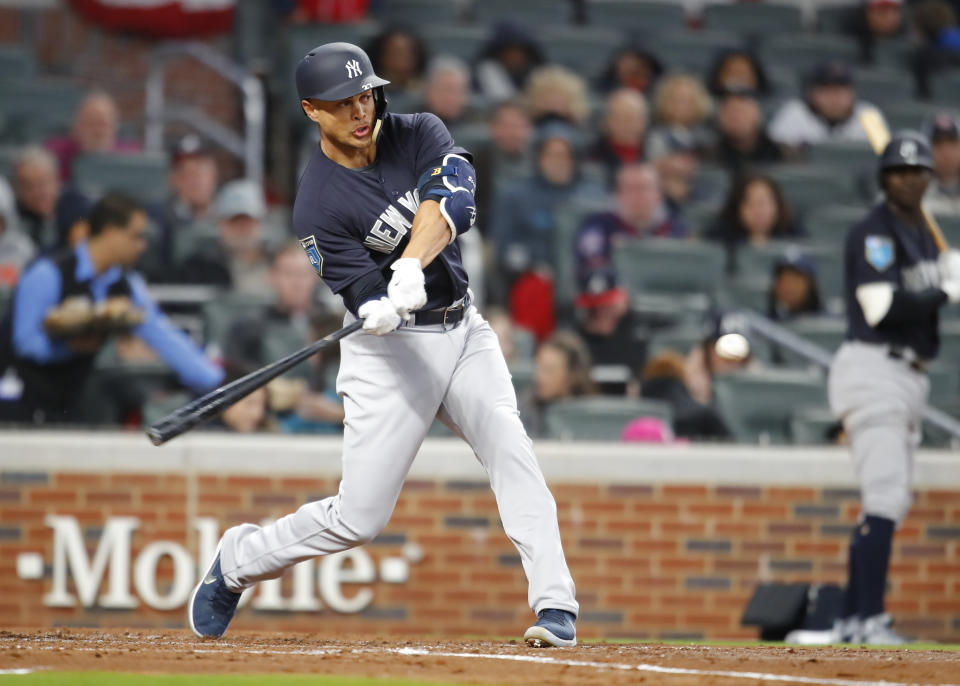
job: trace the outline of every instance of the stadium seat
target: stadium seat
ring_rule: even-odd
[[[835,172],[842,171],[861,172],[865,170],[876,171],[877,157],[869,143],[843,142],[830,142],[811,146],[807,151],[807,158],[810,163],[833,169]]]
[[[908,128],[917,130],[922,129],[926,122],[938,113],[947,111],[957,115],[957,109],[948,107],[944,104],[936,104],[911,100],[887,103],[883,108],[883,113],[888,125],[892,131]]]
[[[779,184],[795,212],[802,215],[808,210],[821,205],[855,201],[859,199],[855,180],[850,175],[838,172],[832,166],[809,164],[781,164],[766,168],[766,173]]]
[[[16,159],[20,152],[20,147],[4,145],[0,147],[0,177],[12,178]],[[0,122],[0,131],[2,131],[2,122]]]
[[[891,67],[879,67],[870,69],[855,69],[853,78],[858,97],[882,108],[887,104],[912,100],[914,93],[914,77],[905,69],[898,69]]]
[[[551,438],[565,440],[619,440],[623,429],[632,420],[642,417],[655,417],[670,425],[672,421],[672,414],[670,406],[661,402],[619,397],[586,397],[554,403],[548,406],[545,417],[547,433]]]
[[[787,325],[794,333],[834,354],[846,337],[847,324],[843,317],[820,316],[804,316],[791,321]],[[777,359],[790,366],[807,367],[811,362],[804,357],[791,352],[788,348],[777,346]]]
[[[0,117],[7,123],[3,132],[6,142],[29,143],[46,138],[52,135],[64,133],[69,129],[75,112],[82,98],[82,92],[78,86],[72,82],[50,80],[32,81],[9,81],[0,79]]]
[[[489,38],[490,32],[486,27],[431,24],[422,27],[421,32],[432,56],[443,55],[451,55],[469,62],[473,61]]]
[[[574,246],[575,235],[583,220],[590,215],[598,212],[609,211],[610,207],[608,202],[602,201],[595,202],[583,200],[559,208],[554,214],[554,242],[555,298],[558,306],[571,304],[577,292],[577,283]]]
[[[7,79],[14,78],[22,80],[29,80],[35,77],[36,71],[36,60],[33,54],[15,45],[2,45],[0,49],[0,79]]]
[[[268,295],[255,299],[248,295],[234,294],[229,293],[213,302],[209,303],[203,307],[203,312],[205,324],[205,341],[222,343],[228,333],[230,325],[235,321],[248,317],[252,317],[271,304],[272,298]]]
[[[667,30],[683,30],[686,23],[685,11],[682,4],[663,0],[659,1],[643,0],[590,0],[587,4],[587,20],[591,25],[608,27],[632,33],[650,33]]]
[[[94,197],[98,197],[108,190],[116,190],[126,192],[144,202],[158,202],[165,198],[167,191],[167,178],[169,165],[166,156],[141,154],[109,154],[107,155],[83,155],[74,160],[72,170],[73,180],[85,192]]]
[[[799,445],[824,445],[832,443],[828,433],[838,422],[828,407],[812,407],[797,409],[790,418],[790,430],[792,442]]]
[[[805,371],[784,369],[750,369],[739,372],[715,377],[713,382],[716,405],[737,442],[758,443],[787,443],[790,437],[790,421],[794,411],[800,407],[826,405],[826,390],[824,380],[820,374]]]
[[[812,257],[816,265],[818,283],[822,297],[836,296],[842,292],[842,254],[834,246],[804,245],[788,242],[772,242],[763,246],[742,246],[737,253],[737,273],[741,275],[772,275],[774,265],[787,251],[796,250]]]
[[[748,309],[761,313],[766,313],[768,306],[769,292],[772,281],[769,273],[753,275],[747,275],[729,279],[725,282],[723,287],[718,293],[718,305],[727,309],[740,308]]]
[[[574,70],[590,82],[601,74],[623,41],[623,35],[610,29],[601,27],[550,27],[541,32],[540,38],[549,61],[555,62]]]
[[[723,275],[725,256],[723,248],[714,244],[681,241],[670,239],[643,239],[624,243],[615,253],[614,259],[617,270],[625,285],[633,292],[649,291],[687,294],[694,292],[710,294],[715,291]]]
[[[938,215],[935,218],[943,233],[948,243],[955,248],[960,247],[960,217],[956,216],[948,216]]]
[[[804,217],[803,224],[808,233],[812,244],[820,246],[839,246],[843,244],[851,227],[865,217],[868,211],[868,205],[850,205],[840,204],[811,208]]]
[[[763,64],[780,65],[791,68],[804,74],[815,65],[827,59],[839,59],[851,63],[857,62],[859,55],[859,49],[856,43],[848,37],[825,34],[783,34],[774,35],[763,42],[759,51]],[[754,4],[741,6],[755,9],[762,6]]]
[[[942,349],[939,356],[928,368],[928,377],[930,381],[930,392],[929,401],[933,406],[950,405],[956,405],[960,399],[960,369],[957,365],[960,358],[950,356],[950,351]],[[951,347],[956,346],[956,341],[951,341]]]
[[[461,19],[462,9],[462,4],[448,0],[391,0],[387,2],[375,3],[376,10],[374,15],[386,25],[395,24],[403,24],[411,26],[422,26],[434,23],[452,23]]]
[[[512,361],[509,365],[509,369],[515,391],[518,397],[521,397],[533,388],[535,375],[535,366],[532,357],[524,360],[517,359]]]
[[[900,37],[888,39],[880,39],[874,49],[874,62],[879,67],[888,67],[900,69],[909,69],[917,45],[909,38]],[[911,74],[909,83],[913,84],[913,78]]]
[[[939,359],[946,361],[960,361],[960,319],[945,319],[941,322],[940,329],[940,346]]]
[[[817,7],[816,12],[815,24],[817,32],[822,33],[842,33],[846,32],[853,17],[853,13],[857,11],[858,7],[848,4],[842,5],[821,5]]]
[[[943,107],[957,108],[960,104],[960,73],[954,69],[945,69],[935,72],[930,75],[930,86],[932,94],[932,99],[939,105]]]
[[[523,24],[532,29],[546,25],[556,25],[569,24],[571,20],[572,3],[553,0],[480,0],[472,4],[472,13],[479,22],[489,24],[494,22],[506,20]]]
[[[701,25],[708,30],[725,30],[749,36],[761,36],[776,33],[798,32],[802,30],[802,14],[800,8],[794,5],[748,3],[746,4],[708,4],[701,10]]]
[[[705,72],[720,50],[745,46],[743,38],[731,32],[700,30],[702,31],[662,31],[650,36],[649,47],[664,63],[677,70],[683,69],[699,73]]]
[[[148,396],[142,407],[142,423],[144,427],[151,425],[185,404],[190,402],[191,398],[190,394],[186,392],[169,392],[165,393],[155,393]]]
[[[631,306],[640,324],[655,329],[691,324],[699,326],[712,305],[712,293],[696,292],[681,293],[677,292],[661,293],[643,291],[632,293]]]
[[[678,326],[659,330],[653,333],[648,341],[647,359],[666,351],[673,351],[685,356],[692,348],[700,343],[704,337],[704,326],[693,323],[688,323]]]

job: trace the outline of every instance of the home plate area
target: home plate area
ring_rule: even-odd
[[[185,674],[243,674],[292,673],[360,676],[477,684],[667,684],[671,686],[713,684],[821,684],[844,686],[919,684],[955,684],[960,682],[960,652],[932,650],[872,650],[852,648],[798,648],[774,646],[736,646],[588,643],[573,649],[532,650],[518,640],[384,640],[355,637],[237,631],[220,640],[198,640],[186,631],[58,629],[42,630],[0,631],[0,674],[30,671],[80,671]]]

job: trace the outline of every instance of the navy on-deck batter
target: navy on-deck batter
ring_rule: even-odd
[[[910,348],[917,356],[929,360],[936,356],[939,346],[938,325],[939,307],[917,311],[916,316],[908,321],[892,323],[881,322],[878,326],[869,326],[856,297],[856,289],[865,284],[885,281],[904,291],[917,293],[938,287],[940,279],[937,261],[939,252],[931,234],[924,228],[909,226],[894,214],[886,203],[880,203],[863,219],[854,226],[848,235],[845,248],[846,308],[848,315],[848,339]]]
[[[470,158],[466,150],[456,145],[441,120],[430,113],[404,114],[386,113],[377,145],[377,159],[371,167],[351,170],[329,160],[318,145],[302,176],[294,207],[293,223],[301,242],[321,276],[334,293],[339,293],[362,277],[378,272],[382,277],[382,292],[385,296],[390,275],[390,264],[401,255],[408,240],[413,219],[420,202],[417,189],[421,173],[433,166],[440,166],[445,154],[454,153]],[[468,283],[457,242],[452,242],[424,270],[428,301],[423,310],[445,307],[466,295]],[[345,297],[345,303],[354,315],[360,302]],[[311,250],[314,240],[316,253]]]

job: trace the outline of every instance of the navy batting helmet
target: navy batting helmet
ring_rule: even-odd
[[[906,130],[898,133],[892,138],[885,148],[880,158],[879,170],[881,174],[890,169],[901,167],[918,167],[933,170],[933,161],[931,148],[928,139],[922,134],[916,131]]]
[[[368,90],[373,90],[375,101],[377,119],[381,119],[386,109],[387,102],[382,88],[390,82],[377,76],[374,72],[370,59],[362,49],[350,43],[337,42],[318,46],[306,54],[297,65],[295,77],[299,99],[316,99],[326,101],[335,101],[350,97]]]

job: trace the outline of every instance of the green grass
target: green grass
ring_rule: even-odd
[[[103,672],[39,672],[26,675],[0,675],[0,684],[32,686],[187,686],[191,684],[201,684],[205,686],[464,686],[463,684],[405,679],[356,677],[336,675],[272,674],[219,675],[207,674],[202,675],[192,674],[160,675]]]

